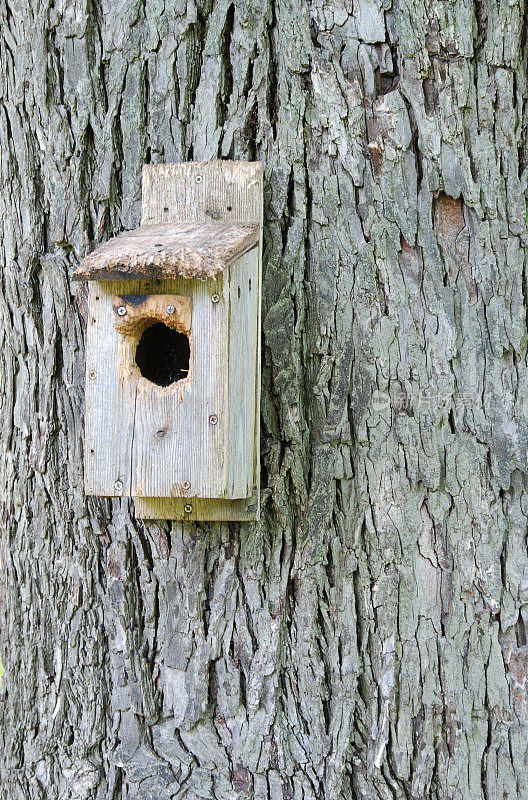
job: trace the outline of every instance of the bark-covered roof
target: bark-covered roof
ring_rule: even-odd
[[[253,223],[204,222],[179,224],[169,223],[142,226],[134,230],[121,234],[105,243],[83,259],[73,274],[74,280],[116,280],[188,278],[213,278],[224,270],[234,261],[258,242],[259,226]]]

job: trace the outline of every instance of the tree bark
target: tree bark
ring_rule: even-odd
[[[5,670],[0,708],[1,800],[335,800],[525,800],[528,796],[528,573],[526,176],[527,20],[524,0],[333,0],[169,1],[147,0],[4,0],[0,5],[1,332],[1,655]],[[263,514],[259,524],[157,524],[134,519],[132,502],[84,498],[82,476],[85,288],[70,282],[72,270],[91,244],[139,224],[141,164],[220,157],[265,161],[265,235],[262,410]]]

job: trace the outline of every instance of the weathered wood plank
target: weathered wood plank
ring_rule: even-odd
[[[178,223],[220,221],[262,224],[263,195],[262,188],[262,162],[228,161],[212,161],[204,162],[189,162],[169,164],[148,164],[143,166],[142,200],[142,224],[167,222]]]
[[[167,519],[193,521],[256,521],[260,510],[257,495],[244,499],[227,500],[229,499],[175,498],[134,498],[136,516],[145,519]],[[184,509],[191,507],[190,513]]]
[[[145,225],[134,230],[123,233],[106,242],[82,260],[72,276],[74,280],[125,280],[129,279],[214,278],[259,241],[259,225],[253,224],[210,222]]]
[[[188,292],[192,294],[190,379],[164,387],[157,386],[148,381],[140,382],[135,400],[135,418],[131,494],[136,496],[171,497],[177,496],[220,497],[226,495],[227,483],[226,479],[227,465],[225,456],[228,395],[228,340],[226,306],[227,300],[223,274],[216,282],[201,283],[197,281],[188,281]],[[209,419],[214,415],[219,421],[211,426]],[[211,298],[216,293],[220,299],[214,304]],[[179,391],[179,383],[185,385],[183,395]]]
[[[252,491],[256,481],[256,468],[258,460],[255,456],[256,436],[255,414],[257,393],[256,379],[257,375],[259,287],[259,251],[255,248],[237,262],[229,274],[229,302],[230,306],[229,325],[229,389],[228,400],[229,418],[227,455],[228,459],[227,494],[231,497],[247,497]]]
[[[89,284],[86,350],[84,480],[86,494],[101,496],[130,496],[131,472],[130,468],[134,428],[134,411],[136,391],[136,383],[119,379],[117,366],[122,360],[122,338],[114,327],[112,300],[116,287],[122,289],[129,284],[118,284],[93,282]]]
[[[227,424],[228,362],[228,341],[224,308],[228,301],[228,295],[221,278],[211,285],[195,281],[158,281],[94,282],[90,292],[90,313],[95,321],[87,341],[86,465],[86,492],[104,496],[178,496],[219,497],[227,495],[227,460],[225,456],[225,433]],[[192,297],[190,380],[182,380],[168,386],[158,386],[141,376],[134,361],[137,337],[121,334],[117,328],[127,324],[115,316],[116,297],[148,295],[154,288],[157,293],[153,302],[157,305],[161,296],[167,295],[167,304],[182,295]],[[213,414],[219,421],[211,426],[209,419]],[[214,304],[211,298],[216,293],[221,299]],[[115,487],[116,480],[122,483],[122,489]]]

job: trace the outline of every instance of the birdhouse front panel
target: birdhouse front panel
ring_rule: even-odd
[[[85,475],[87,493],[103,496],[175,497],[180,496],[216,497],[228,496],[227,461],[224,451],[225,430],[228,423],[228,337],[229,295],[225,296],[224,281],[221,277],[210,287],[198,281],[164,281],[162,286],[143,281],[125,282],[95,282],[90,285],[87,350],[86,438]],[[220,296],[217,302],[212,301],[213,294]]]

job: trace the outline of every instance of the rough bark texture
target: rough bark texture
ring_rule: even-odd
[[[175,0],[5,0],[0,4],[1,328],[2,657],[6,670],[0,710],[1,800],[236,800],[395,799],[524,800],[528,797],[528,554],[528,416],[526,226],[526,14],[524,0],[374,0],[221,0],[198,3]],[[142,162],[216,158],[264,159],[266,187],[262,439],[264,513],[260,524],[143,524],[133,518],[129,501],[85,500],[82,487],[84,286],[70,283],[71,272],[92,244],[139,223]]]

